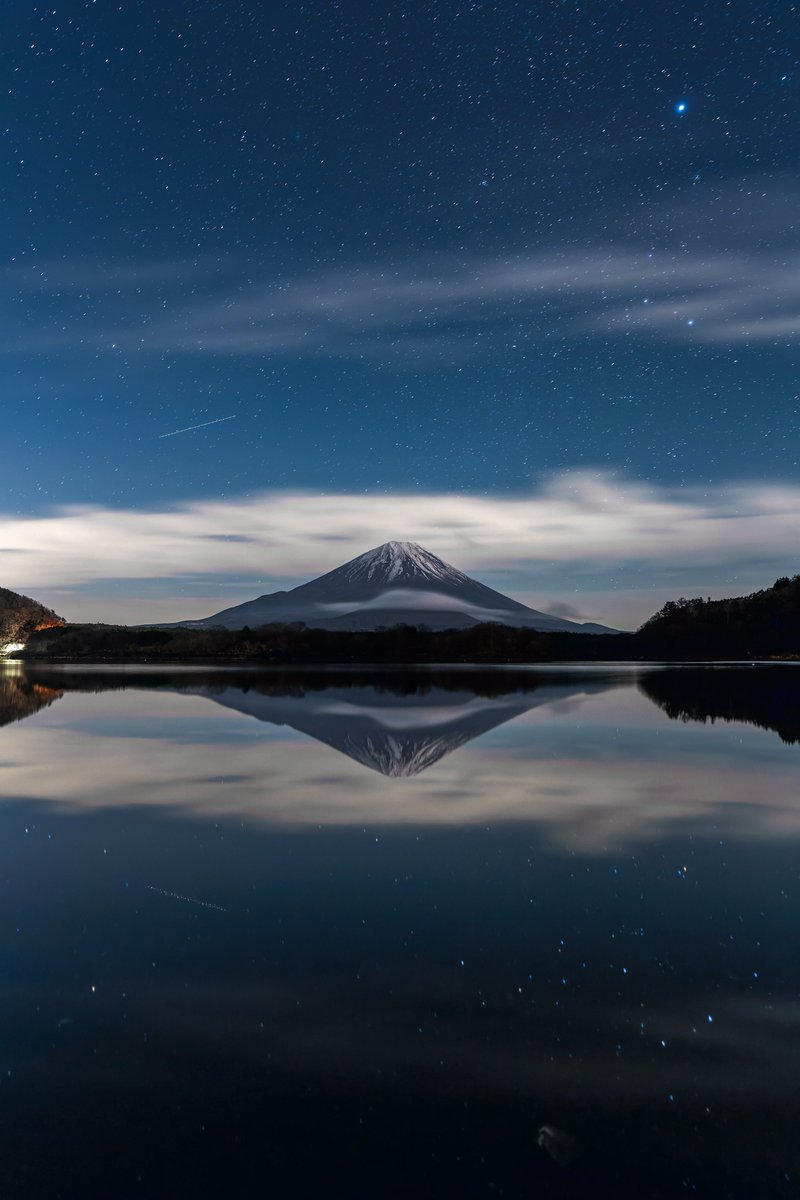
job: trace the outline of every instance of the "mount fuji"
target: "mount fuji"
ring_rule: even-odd
[[[307,583],[288,591],[275,592],[221,611],[205,619],[176,623],[185,627],[238,629],[274,623],[303,623],[310,627],[347,631],[386,628],[402,623],[429,629],[462,628],[486,621],[543,631],[612,634],[619,631],[593,623],[581,624],[535,610],[478,582],[415,543],[390,541]]]

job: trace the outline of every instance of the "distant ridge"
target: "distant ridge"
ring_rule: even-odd
[[[303,623],[311,627],[335,630],[372,630],[404,623],[430,629],[463,628],[485,621],[543,631],[612,634],[618,631],[593,623],[582,624],[540,612],[484,585],[413,542],[390,541],[295,589],[267,594],[199,620],[175,623],[197,629],[257,627],[269,623]]]

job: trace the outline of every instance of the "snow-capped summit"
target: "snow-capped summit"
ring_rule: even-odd
[[[464,583],[469,581],[467,576],[415,543],[402,541],[389,541],[357,557],[323,578],[341,574],[353,583],[374,582],[380,579],[390,582],[425,579],[453,583]]]
[[[439,629],[467,626],[487,621],[542,630],[605,633],[617,632],[598,625],[582,625],[535,610],[480,583],[412,541],[389,541],[294,589],[269,594],[225,610],[200,621],[182,622],[197,628],[258,626],[269,623],[302,622],[312,627],[346,630],[367,630],[403,623]]]
[[[415,541],[385,541],[383,546],[377,546],[340,567],[353,581],[362,576],[364,571],[369,581],[376,576],[382,576],[388,580],[396,580],[406,575],[426,577],[441,580],[465,580],[466,576],[436,556],[418,546]]]

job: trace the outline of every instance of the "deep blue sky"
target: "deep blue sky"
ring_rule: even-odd
[[[540,470],[579,465],[622,466],[647,479],[691,481],[796,472],[797,391],[793,338],[703,342],[698,329],[592,330],[562,320],[560,297],[550,298],[551,320],[533,294],[439,316],[433,305],[366,334],[356,349],[342,339],[242,346],[218,319],[249,291],[301,286],[319,297],[364,275],[399,271],[415,282],[499,259],[655,253],[664,262],[759,255],[778,260],[798,249],[792,204],[800,142],[800,12],[788,3],[295,3],[59,3],[12,3],[6,10],[2,229],[6,435],[20,451],[3,465],[3,504],[20,512],[61,501],[140,502],[283,485],[355,490],[412,486],[499,490],[525,488]],[[180,343],[170,319],[198,307],[220,344],[203,351]],[[786,228],[752,220],[753,188],[772,196]],[[229,414],[237,419],[169,440],[158,434]],[[603,296],[595,289],[577,299],[579,314],[602,313]]]
[[[0,511],[25,517],[73,503],[138,508],[284,488],[363,493],[402,491],[524,494],[546,475],[572,469],[612,471],[653,484],[712,488],[737,480],[797,480],[797,346],[800,335],[800,8],[783,0],[468,2],[433,0],[405,3],[106,2],[33,4],[12,0],[4,9],[2,154],[0,212],[4,444]]]

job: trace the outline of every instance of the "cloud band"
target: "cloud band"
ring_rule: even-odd
[[[265,592],[322,573],[390,538],[416,541],[466,571],[517,577],[523,589],[543,571],[637,568],[644,571],[711,569],[725,571],[751,563],[791,562],[800,538],[800,484],[732,484],[716,490],[657,487],[600,473],[578,472],[551,476],[532,494],[508,497],[448,493],[363,495],[273,491],[239,499],[187,501],[170,508],[146,511],[100,507],[66,507],[32,519],[0,514],[0,576],[3,586],[28,592],[88,585],[97,580],[175,580],[198,576],[262,581]]]

